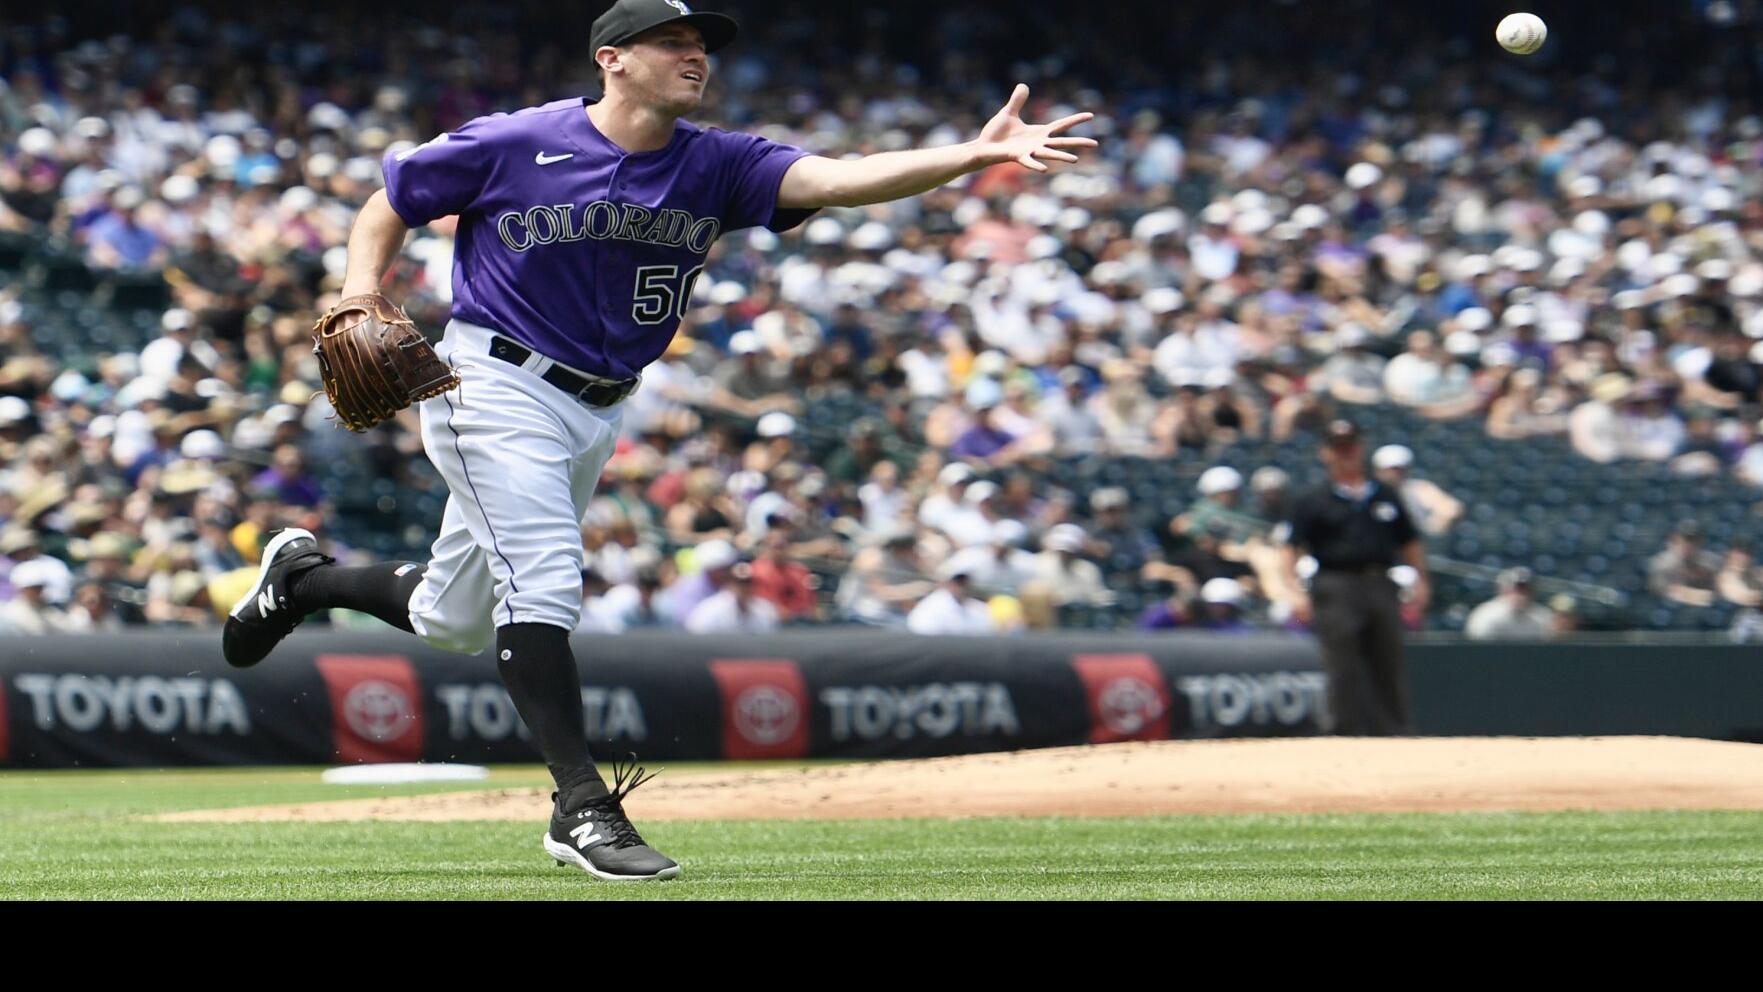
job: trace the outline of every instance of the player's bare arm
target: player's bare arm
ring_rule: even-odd
[[[375,192],[359,212],[348,241],[345,279],[342,291],[343,298],[376,292],[392,262],[400,251],[409,230],[388,202],[384,189]]]
[[[1094,117],[1088,112],[1073,114],[1047,124],[1028,124],[1021,115],[1029,95],[1029,87],[1019,83],[1004,107],[985,126],[974,141],[936,148],[883,153],[852,160],[838,160],[817,156],[804,157],[787,171],[779,191],[779,206],[786,209],[839,206],[847,207],[891,201],[922,194],[960,177],[991,166],[1013,162],[1037,172],[1048,172],[1054,165],[1078,163],[1080,150],[1097,147],[1097,140],[1066,133]]]

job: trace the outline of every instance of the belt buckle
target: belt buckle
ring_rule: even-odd
[[[577,400],[592,406],[604,408],[613,405],[628,396],[634,389],[640,378],[622,381],[585,377],[589,381],[576,395]],[[604,391],[599,402],[589,394],[597,390]]]

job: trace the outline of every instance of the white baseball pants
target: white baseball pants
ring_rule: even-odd
[[[611,458],[619,433],[623,406],[592,408],[539,378],[554,362],[536,353],[520,368],[488,355],[494,331],[453,319],[436,351],[461,376],[461,387],[419,404],[424,449],[451,490],[426,574],[409,600],[413,630],[430,645],[472,655],[493,645],[497,627],[513,623],[542,623],[575,630],[581,611],[584,558],[579,529],[605,463]]]

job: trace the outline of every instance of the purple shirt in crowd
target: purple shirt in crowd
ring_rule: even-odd
[[[609,377],[630,378],[660,356],[672,339],[712,244],[724,232],[763,225],[780,232],[803,222],[813,210],[778,210],[777,196],[784,173],[807,152],[756,136],[676,122],[671,143],[659,150],[628,154],[599,132],[586,113],[588,99],[570,98],[507,114],[479,118],[413,149],[386,155],[384,169],[388,202],[407,226],[416,227],[448,215],[459,215],[453,275],[454,318],[492,328],[565,365]]]
[[[323,494],[316,480],[308,476],[286,477],[278,468],[272,467],[263,471],[253,478],[251,488],[273,490],[279,501],[287,504],[309,508],[317,506],[323,500]]]
[[[987,459],[1017,440],[1014,434],[982,424],[976,424],[959,436],[950,449],[953,456],[965,458]]]
[[[670,604],[675,624],[682,625],[696,607],[718,591],[717,587],[703,571],[681,579],[670,590]]]

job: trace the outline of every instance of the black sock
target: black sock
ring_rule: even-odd
[[[406,632],[413,632],[409,616],[409,600],[426,570],[426,565],[407,562],[384,562],[358,567],[324,565],[308,569],[291,578],[289,593],[298,608],[307,613],[329,608],[346,608],[366,613]]]
[[[528,728],[557,785],[563,812],[573,812],[585,801],[609,792],[594,764],[587,745],[579,677],[569,642],[569,632],[554,625],[528,623],[504,625],[497,630],[497,651],[499,672],[518,712]]]

